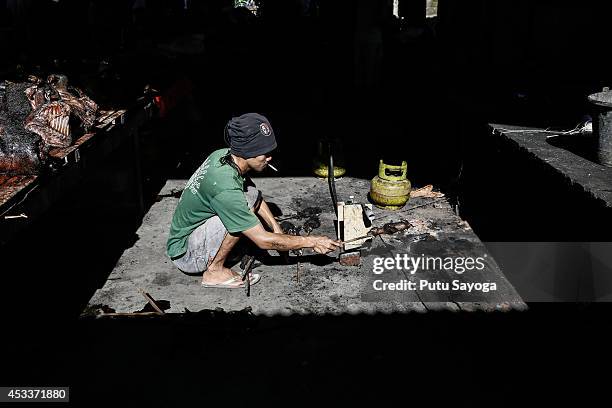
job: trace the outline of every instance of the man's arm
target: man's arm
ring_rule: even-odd
[[[276,233],[282,234],[283,233],[282,229],[277,221],[274,217],[266,202],[262,199],[258,208],[257,213],[263,220],[272,230],[275,234]]]
[[[323,254],[330,252],[337,248],[342,248],[341,241],[336,241],[324,236],[295,236],[277,233],[271,233],[265,230],[261,224],[259,224],[243,232],[243,234],[255,243],[259,248],[267,250],[272,249],[280,251],[284,251],[295,250],[303,248],[313,248],[315,252]]]

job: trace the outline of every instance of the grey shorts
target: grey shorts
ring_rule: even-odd
[[[201,273],[207,270],[209,264],[215,257],[221,245],[223,240],[228,232],[218,216],[213,216],[193,231],[188,238],[187,252],[183,256],[172,261],[176,267],[183,272],[192,274]],[[250,208],[253,209],[258,205],[262,194],[255,187],[249,186],[245,192],[245,197]]]

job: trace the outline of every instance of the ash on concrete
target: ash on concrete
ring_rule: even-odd
[[[137,233],[139,238],[133,246],[125,251],[104,286],[95,293],[89,303],[90,311],[103,305],[119,312],[133,312],[142,310],[146,303],[139,291],[140,287],[158,301],[169,301],[168,313],[217,309],[236,311],[248,308],[257,315],[302,314],[382,313],[437,310],[497,310],[526,309],[524,303],[468,224],[453,213],[449,204],[444,200],[412,210],[410,208],[428,203],[428,198],[412,198],[401,211],[387,211],[375,208],[374,226],[403,219],[409,220],[413,226],[402,233],[376,238],[362,250],[362,262],[360,267],[342,266],[337,261],[337,255],[304,254],[301,258],[302,264],[299,282],[295,279],[297,258],[292,255],[289,264],[285,264],[275,251],[271,251],[256,264],[254,271],[262,275],[262,281],[251,288],[251,297],[246,297],[244,290],[206,289],[200,286],[201,277],[185,275],[178,270],[165,255],[165,245],[172,215],[186,180],[169,180],[159,194],[160,199],[150,209]],[[377,256],[391,257],[397,254],[413,254],[417,256],[431,251],[442,256],[484,256],[488,267],[478,274],[463,274],[463,280],[496,282],[497,291],[467,297],[463,294],[450,292],[404,291],[377,293],[372,288],[372,264]],[[334,216],[326,179],[293,178],[255,178],[255,183],[262,192],[266,201],[286,215],[314,206],[322,207],[321,226],[312,234],[335,236]],[[345,177],[336,182],[340,200],[353,194],[355,202],[366,203],[370,184],[368,180]],[[429,270],[412,275],[396,269],[385,278],[412,281],[422,279]],[[448,281],[458,278],[454,272],[438,271],[436,278]]]

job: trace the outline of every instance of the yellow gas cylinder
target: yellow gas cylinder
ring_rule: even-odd
[[[329,171],[328,166],[324,164],[319,162],[315,162],[315,165],[313,170],[315,175],[322,178],[329,178]],[[346,172],[345,168],[338,166],[334,166],[334,178],[338,178],[343,176]]]
[[[329,171],[328,167],[330,152],[332,149],[334,157],[334,177],[337,178],[344,176],[346,172],[344,165],[344,157],[342,144],[339,139],[326,140],[320,139],[318,142],[318,152],[313,164],[313,171],[316,176],[322,178],[329,178]]]
[[[404,160],[400,166],[387,165],[380,159],[378,175],[373,178],[371,184],[370,196],[375,205],[380,208],[392,210],[398,210],[402,208],[409,199],[411,188],[411,184],[407,177],[407,164]]]

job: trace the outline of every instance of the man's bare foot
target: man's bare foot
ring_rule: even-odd
[[[207,284],[217,284],[225,282],[235,277],[236,277],[240,280],[236,281],[240,283],[237,286],[243,285],[241,281],[240,282],[241,275],[228,268],[224,267],[218,268],[210,267],[203,273],[202,283]]]

